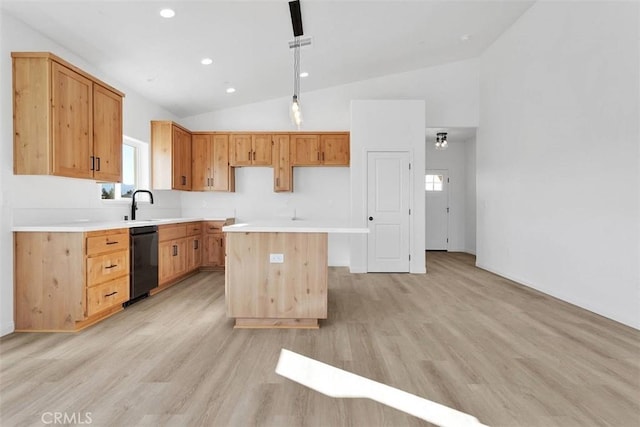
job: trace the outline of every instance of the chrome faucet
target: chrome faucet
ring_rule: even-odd
[[[132,195],[131,216],[131,220],[135,220],[136,218],[137,203],[136,202],[136,194],[139,193],[145,193],[149,194],[150,199],[150,203],[153,204],[154,202],[153,198],[153,194],[148,190],[135,190]]]

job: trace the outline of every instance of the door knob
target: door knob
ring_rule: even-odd
[[[370,220],[368,221],[371,221],[373,220],[373,217],[371,216],[370,215],[368,219]]]

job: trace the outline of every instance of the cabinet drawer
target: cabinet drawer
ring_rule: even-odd
[[[174,225],[170,225],[160,226],[158,232],[159,230],[159,241],[163,241],[183,238],[187,236],[186,231],[187,229],[186,224],[178,224]]]
[[[87,244],[86,249],[87,255],[90,256],[102,253],[120,250],[125,250],[129,248],[129,232],[125,230],[119,230],[114,233],[107,233],[95,236],[88,235],[86,243]]]
[[[129,275],[129,251],[127,250],[87,258],[87,286],[90,287],[113,279],[125,275]]]
[[[205,231],[208,233],[221,233],[222,231],[222,227],[224,226],[225,222],[226,221],[209,221],[205,222]]]
[[[186,226],[186,230],[187,236],[193,236],[201,234],[202,230],[202,223],[200,222],[195,222],[191,223],[187,223]]]
[[[129,275],[87,289],[87,315],[90,316],[112,307],[123,303],[129,300]]]

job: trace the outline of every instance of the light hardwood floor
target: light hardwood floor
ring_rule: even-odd
[[[216,272],[199,274],[84,331],[74,334],[14,334],[0,339],[0,426],[42,425],[41,417],[44,412],[90,413],[92,425],[117,426],[150,425],[255,426],[418,426],[426,423],[368,400],[330,399],[273,373],[282,347],[474,415],[490,426],[637,426],[640,422],[640,332],[544,295],[474,267],[474,257],[464,254],[428,253],[428,275],[390,274],[351,275],[346,268],[329,269],[329,319],[322,322],[320,330],[234,330],[224,311],[223,274]]]

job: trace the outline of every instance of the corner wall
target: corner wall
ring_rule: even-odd
[[[351,161],[350,226],[368,228],[367,215],[367,151],[408,151],[411,157],[411,197],[410,254],[410,273],[425,273],[425,200],[424,181],[425,159],[425,103],[421,100],[357,100],[351,102]],[[367,235],[352,235],[351,239],[350,252],[350,271],[354,273],[367,273]]]
[[[480,123],[477,141],[477,265],[556,297],[636,328],[640,328],[640,221],[639,94],[639,4],[634,2],[537,2],[481,56]]]

